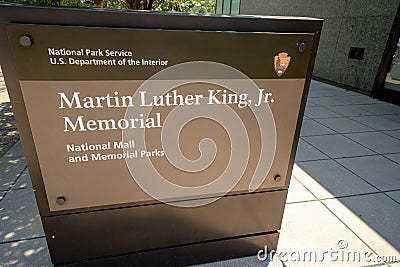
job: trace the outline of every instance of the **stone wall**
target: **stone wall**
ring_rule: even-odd
[[[399,4],[400,0],[285,0],[241,0],[240,14],[272,15],[289,16],[303,16],[321,18],[325,19],[316,62],[313,74],[314,76],[363,90],[371,91],[386,44]],[[350,47],[366,48],[362,60],[348,58]]]

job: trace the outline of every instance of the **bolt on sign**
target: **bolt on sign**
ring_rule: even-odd
[[[139,265],[186,265],[256,254],[262,247],[276,248],[290,178],[322,23],[319,19],[248,16],[214,16],[102,10],[88,10],[0,5],[0,53],[2,66],[15,114],[52,260],[55,265],[84,266]]]

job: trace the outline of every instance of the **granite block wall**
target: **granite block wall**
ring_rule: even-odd
[[[399,8],[400,0],[278,0],[241,0],[240,9],[240,14],[314,17],[325,19],[322,31],[320,43],[313,75],[334,82],[366,91],[371,91],[373,86],[391,28],[398,8]],[[362,60],[348,58],[350,47],[366,48]]]

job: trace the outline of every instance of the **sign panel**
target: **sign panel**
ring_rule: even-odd
[[[16,5],[0,5],[0,58],[26,157],[52,261],[56,265],[80,266],[141,265],[185,266],[255,254],[263,248],[276,249],[295,151],[322,24],[322,20],[307,18],[244,16],[219,16],[38,7],[27,7]]]
[[[229,193],[243,193],[284,187],[311,51],[301,53],[296,49],[299,42],[313,43],[313,34],[295,34],[152,30],[50,26],[13,24],[5,26],[20,78],[20,84],[44,182],[50,211],[86,208],[128,203],[146,203],[161,201],[172,205],[189,207],[207,204]],[[177,200],[190,200],[183,204]]]

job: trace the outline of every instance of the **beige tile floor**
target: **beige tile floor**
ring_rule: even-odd
[[[294,168],[285,210],[277,253],[273,262],[260,262],[255,256],[208,264],[203,266],[384,266],[400,267],[400,107],[379,101],[372,98],[319,82],[313,81],[311,87]],[[51,266],[49,255],[21,145],[17,143],[0,160],[0,266]]]

